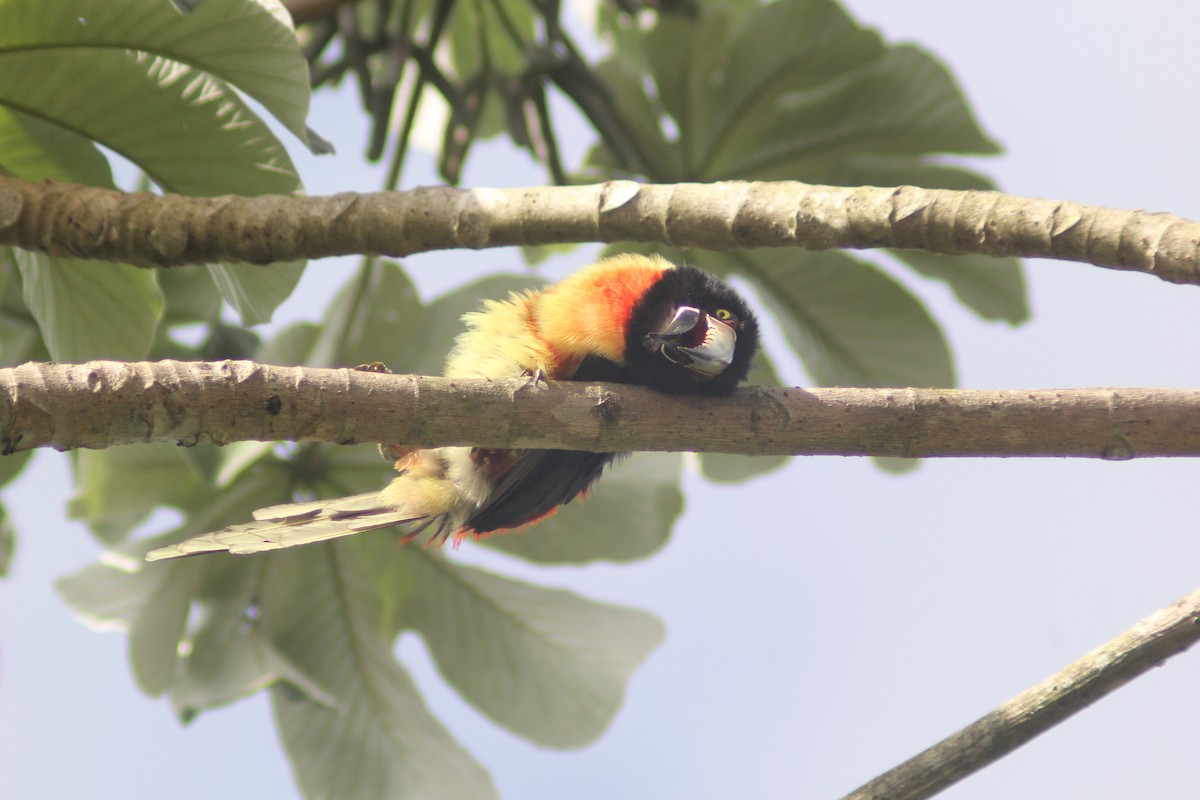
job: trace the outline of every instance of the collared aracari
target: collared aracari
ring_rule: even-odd
[[[758,342],[758,326],[744,300],[724,282],[694,267],[676,267],[661,257],[627,254],[604,259],[543,290],[511,295],[507,300],[485,300],[482,310],[463,316],[466,327],[446,360],[444,376],[460,378],[518,378],[615,382],[644,385],[671,394],[728,395],[747,376]],[[404,542],[430,529],[430,543],[503,532],[534,524],[589,489],[618,454],[559,450],[514,450],[451,446],[426,449],[392,448],[398,475],[383,490],[339,499],[273,506],[254,512],[254,520],[151,551],[146,559],[155,560],[216,551],[244,554],[280,549],[405,524]]]

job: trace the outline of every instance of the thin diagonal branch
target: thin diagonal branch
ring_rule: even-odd
[[[1170,214],[1117,210],[987,192],[894,188],[817,186],[795,182],[652,185],[623,181],[587,186],[486,189],[422,188],[405,192],[335,195],[327,197],[276,196],[197,198],[121,192],[54,182],[31,183],[0,176],[0,243],[77,258],[111,260],[156,267],[235,261],[258,263],[351,254],[404,255],[432,250],[584,242],[647,242],[719,250],[760,247],[847,248],[915,248],[937,253],[1040,257],[1084,262],[1107,268],[1148,272],[1170,282],[1200,284],[1200,224]]]
[[[81,365],[31,364],[0,370],[0,450],[7,453],[36,448],[98,448],[139,442],[168,441],[185,445],[253,440],[401,443],[414,446],[469,445],[500,448],[554,448],[604,452],[642,450],[804,455],[864,455],[910,457],[993,456],[1089,457],[1116,460],[1155,456],[1200,456],[1200,390],[1164,389],[979,390],[743,388],[727,399],[663,395],[639,386],[512,380],[486,381],[260,365],[249,361],[128,363],[99,361]]]
[[[1200,589],[1150,616],[1117,637],[963,729],[847,795],[843,800],[924,800],[990,764],[1176,654],[1181,653],[1200,640]]]

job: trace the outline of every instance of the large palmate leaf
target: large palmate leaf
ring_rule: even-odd
[[[411,593],[402,620],[424,636],[441,672],[466,698],[500,724],[535,743],[554,748],[581,747],[597,738],[615,715],[633,672],[664,637],[661,622],[642,611],[597,603],[568,592],[537,587],[453,563],[430,553],[411,551],[413,575]]]
[[[306,138],[304,119],[308,104],[307,70],[285,12],[275,0],[212,0],[194,14],[182,15],[160,0],[133,0],[117,3],[89,0],[0,0],[0,109],[22,120],[26,135],[20,142],[4,135],[0,120],[0,142],[13,146],[0,151],[0,169],[31,179],[50,178],[103,185],[112,183],[107,171],[98,167],[98,143],[132,161],[166,191],[196,195],[286,193],[298,189],[298,177],[283,146],[233,87],[253,96],[301,138]],[[253,267],[215,264],[209,270],[222,294],[248,324],[265,321],[299,279],[299,264]],[[69,307],[37,316],[46,336],[64,338],[47,329],[69,324]],[[136,291],[125,302],[136,315]]]
[[[704,257],[705,263],[731,265],[752,281],[818,385],[849,386],[952,386],[955,382],[953,360],[944,335],[919,300],[877,267],[842,253],[811,253],[803,251],[764,250]]]
[[[944,153],[993,154],[999,148],[984,134],[949,71],[928,53],[909,45],[888,46],[877,33],[859,25],[833,0],[781,0],[769,4],[719,3],[697,5],[695,14],[662,14],[647,36],[620,35],[623,51],[602,66],[628,134],[652,178],[660,181],[789,180],[850,185],[919,185],[934,188],[993,189],[991,182],[967,168],[932,160]],[[946,282],[962,303],[983,317],[1017,323],[1028,317],[1024,279],[1017,259],[955,259],[952,263],[905,253],[901,261],[924,275]],[[617,160],[600,146],[589,162],[608,176]],[[830,270],[825,277],[835,283],[854,274],[853,270]],[[652,83],[636,71],[635,64],[646,64]],[[624,50],[641,49],[633,59]],[[906,316],[922,325],[921,315]],[[906,315],[891,315],[893,323]]]
[[[77,61],[85,68],[87,59],[104,50],[134,50],[186,64],[236,86],[263,105],[293,134],[305,141],[309,95],[307,67],[296,43],[289,14],[277,0],[204,0],[192,14],[181,14],[161,0],[3,0],[0,4],[0,51],[5,59],[17,51],[55,50],[63,61]],[[47,75],[25,74],[20,77],[35,86],[50,85],[58,92],[72,87],[48,82]],[[199,101],[202,86],[194,86]]]
[[[685,154],[686,179],[798,179],[825,183],[842,160],[884,155],[918,156],[942,152],[995,153],[998,147],[983,134],[948,71],[923,51],[907,45],[886,47],[875,32],[858,26],[831,0],[781,0],[737,14],[728,6],[712,3],[693,16],[665,15],[646,39],[648,61],[662,105],[679,126],[678,142]]]
[[[271,693],[278,729],[290,756],[298,783],[308,796],[352,798],[417,797],[487,798],[495,795],[488,775],[429,713],[407,671],[391,656],[391,641],[382,624],[380,596],[361,545],[348,541],[272,555],[266,567],[260,607],[264,635],[288,660],[337,699],[336,708],[288,684],[276,684]]]
[[[827,92],[816,90],[879,58],[885,50],[877,34],[857,26],[836,3],[829,2],[777,2],[737,16],[730,7],[714,4],[696,16],[664,15],[645,41],[649,65],[666,112],[676,121],[689,173],[698,179],[723,171],[727,176],[752,177],[736,167],[722,170],[721,164],[733,153],[761,152],[763,138],[777,143],[776,134],[795,134],[784,127],[778,117],[788,100],[809,92],[819,96]],[[739,141],[744,136],[754,136],[757,147]],[[815,127],[828,127],[830,119],[813,121]]]
[[[261,584],[266,561],[259,559],[225,559],[212,561],[205,565],[204,584],[199,593],[205,600],[203,616],[190,632],[188,653],[180,661],[170,689],[171,704],[182,721],[189,722],[201,711],[218,707],[256,692],[281,680],[312,700],[331,708],[339,708],[338,699],[309,677],[273,645],[259,626],[247,623]]]
[[[67,53],[45,46],[19,52],[0,51],[0,103],[80,133],[131,160],[167,191],[193,195],[252,194],[293,191],[298,185],[296,174],[284,148],[244,101],[225,82],[185,65],[145,53],[93,48]],[[42,80],[28,80],[28,75],[45,76]]]

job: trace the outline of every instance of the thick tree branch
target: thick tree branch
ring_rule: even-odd
[[[628,385],[469,380],[260,365],[248,361],[131,363],[99,361],[82,365],[30,364],[0,371],[0,449],[8,453],[40,447],[97,448],[140,442],[171,441],[186,445],[256,440],[402,443],[415,446],[470,444],[488,447],[555,448],[597,451],[676,450],[754,454],[862,455],[913,457],[962,456],[1069,456],[1118,460],[1151,456],[1200,456],[1200,390],[1162,389],[979,390],[746,387],[728,398],[673,397]]]
[[[1200,284],[1200,223],[1163,213],[1115,210],[1071,203],[1013,197],[998,192],[819,186],[795,182],[652,185],[621,181],[589,186],[488,189],[421,188],[406,192],[334,195],[327,197],[274,196],[199,198],[121,192],[53,182],[31,183],[0,176],[0,243],[85,259],[115,260],[154,268],[235,260],[257,264],[347,254],[404,255],[432,250],[582,242],[646,242],[712,249],[797,246],[815,250],[834,248],[918,248],[938,253],[1036,257],[1078,261],[1108,268],[1148,272],[1170,282]]]
[[[1122,634],[963,729],[847,795],[843,800],[923,800],[993,763],[1055,725],[1196,643],[1200,636],[1200,589],[1146,618]]]

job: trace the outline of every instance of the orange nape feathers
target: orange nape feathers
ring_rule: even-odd
[[[503,301],[484,301],[483,310],[463,316],[467,330],[460,336],[446,362],[444,373],[447,377],[509,378],[540,373],[550,379],[570,379],[584,357],[596,355],[623,366],[630,309],[673,264],[656,255],[621,254],[588,266],[545,290],[515,293]]]

